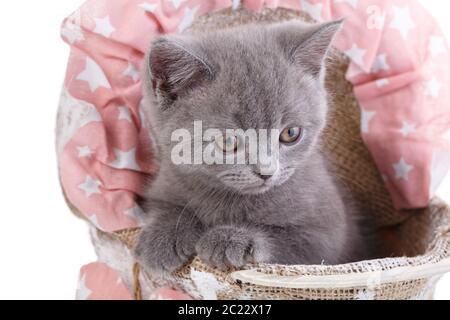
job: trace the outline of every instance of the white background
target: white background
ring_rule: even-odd
[[[82,0],[24,0],[20,1],[0,1],[0,89],[0,215],[0,299],[73,299],[75,292],[79,269],[82,265],[97,260],[89,241],[86,225],[71,214],[67,208],[60,191],[54,147],[54,128],[59,95],[63,80],[69,51],[68,46],[60,40],[59,31],[62,20],[84,2]],[[450,2],[439,0],[423,0],[424,4],[433,12],[450,40],[450,21],[448,17]],[[435,298],[450,299],[450,274],[440,282]],[[439,195],[450,202],[450,177],[441,188]]]

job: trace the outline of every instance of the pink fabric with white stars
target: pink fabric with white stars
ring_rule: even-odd
[[[132,296],[130,292],[123,282],[121,278],[117,272],[110,268],[104,263],[97,262],[84,266],[81,270],[77,288],[76,297],[77,300],[132,300]]]
[[[76,300],[131,300],[134,298],[130,289],[126,286],[118,273],[104,263],[100,262],[95,262],[82,267],[78,283],[76,294]],[[150,296],[149,299],[154,300],[193,300],[190,296],[167,287],[156,289]]]
[[[97,227],[108,232],[138,226],[139,208],[135,201],[142,191],[144,175],[154,173],[155,169],[152,164],[151,143],[140,108],[142,93],[140,73],[143,57],[153,39],[161,34],[184,32],[198,15],[231,7],[236,8],[240,3],[250,10],[280,7],[306,11],[317,21],[326,21],[346,17],[344,28],[336,38],[335,47],[349,56],[352,61],[346,77],[354,84],[355,93],[362,109],[362,135],[378,166],[397,208],[425,207],[450,167],[450,63],[449,48],[437,24],[417,1],[407,0],[207,0],[87,0],[83,6],[64,21],[61,36],[72,46],[60,109],[65,113],[80,109],[79,121],[75,123],[59,155],[61,181],[69,200]]]

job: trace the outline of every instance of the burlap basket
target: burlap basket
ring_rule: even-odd
[[[170,276],[159,277],[143,272],[133,259],[132,252],[139,229],[125,230],[110,235],[92,227],[91,234],[99,259],[118,271],[126,284],[134,293],[135,299],[148,299],[154,288],[168,285],[184,291],[198,299],[330,299],[334,300],[351,299],[432,299],[436,282],[450,269],[450,210],[440,199],[433,199],[427,209],[399,212],[394,209],[381,177],[360,136],[360,109],[353,94],[352,85],[344,79],[349,61],[343,56],[333,51],[327,74],[327,86],[330,92],[330,121],[323,138],[323,148],[335,167],[336,173],[358,200],[369,206],[387,246],[388,258],[338,265],[299,265],[293,266],[271,265],[249,265],[244,270],[218,271],[195,259],[189,265]],[[284,9],[266,9],[258,13],[249,12],[244,9],[234,10],[230,9],[204,16],[197,19],[190,31],[210,30],[252,22],[265,23],[288,20],[292,18],[310,20],[305,14]],[[77,215],[82,216],[73,206],[69,204]]]

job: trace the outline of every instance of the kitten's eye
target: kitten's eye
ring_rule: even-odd
[[[301,136],[302,132],[302,129],[298,127],[288,127],[283,130],[280,135],[280,141],[283,143],[288,144],[296,142]]]
[[[225,152],[229,153],[230,152],[234,152],[237,150],[238,146],[238,140],[236,136],[228,136],[224,137],[220,137],[215,140],[218,147]]]

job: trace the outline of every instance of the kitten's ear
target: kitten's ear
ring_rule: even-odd
[[[275,31],[279,42],[289,58],[295,63],[301,66],[303,70],[319,78],[323,75],[325,58],[333,40],[336,34],[340,29],[343,23],[343,19],[322,24],[311,26],[298,22],[289,22],[275,27]]]
[[[150,51],[148,59],[150,77],[155,93],[161,95],[163,99],[168,100],[165,102],[172,102],[179,97],[213,77],[213,72],[211,67],[203,54],[199,44],[193,39],[186,37],[171,37],[161,37],[154,42]]]

